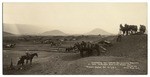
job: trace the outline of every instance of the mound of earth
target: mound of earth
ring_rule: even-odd
[[[147,35],[133,35],[129,36],[126,36],[122,37],[122,38],[121,42],[116,42],[116,39],[115,39],[111,42],[113,42],[113,47],[111,47],[109,48],[107,53],[105,53],[109,56],[124,57],[132,58],[137,59],[142,59],[147,60]]]
[[[89,57],[78,60],[69,64],[68,69],[65,70],[65,74],[97,74],[147,74],[147,35],[132,35],[130,36],[123,36],[121,42],[116,42],[116,38],[114,37],[109,37],[105,39],[109,39],[113,44],[113,46],[109,48],[108,49],[104,56]],[[89,68],[85,68],[90,62],[97,62],[99,63],[106,62],[107,65],[109,62],[113,62],[117,63],[117,61],[120,65],[120,63],[126,64],[124,63],[137,63],[137,65],[133,66],[134,67],[138,67],[138,69],[133,69],[132,70],[132,66],[129,66],[129,69],[122,68],[119,64],[118,66],[114,67],[116,69],[112,69],[111,67],[101,68],[100,67],[94,68],[93,67]],[[111,39],[112,38],[114,39]]]

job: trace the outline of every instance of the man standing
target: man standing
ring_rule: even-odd
[[[122,36],[121,34],[118,34],[117,38],[117,42],[121,42]]]

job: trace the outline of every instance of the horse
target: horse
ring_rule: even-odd
[[[37,56],[38,58],[38,54],[36,53],[31,54],[27,53],[27,55],[25,55],[21,56],[20,61],[19,59],[18,64],[22,64],[23,65],[24,64],[24,60],[26,60],[26,64],[28,64],[28,60],[29,60],[31,65],[32,63],[32,58],[33,60],[34,56]]]
[[[126,35],[129,35],[130,30],[131,32],[130,25],[126,24],[124,25],[125,27],[125,31]]]
[[[20,58],[18,62],[17,61],[17,65],[22,65],[23,66],[24,65],[24,61],[25,59],[24,58]]]
[[[134,34],[137,33],[138,28],[137,27],[136,25],[129,25],[129,28],[128,26],[130,34]]]
[[[140,25],[140,31],[143,35],[145,33],[146,27],[144,25]]]
[[[122,24],[120,24],[120,31],[124,32],[123,33],[124,36],[127,30],[127,28],[122,26]]]
[[[90,49],[84,46],[84,44],[80,43],[78,43],[78,42],[74,44],[74,48],[75,47],[79,50],[81,58],[82,57],[84,57],[84,53],[88,53],[88,57],[89,56],[89,52],[92,51]]]
[[[83,55],[83,50],[81,48],[80,44],[78,42],[73,45],[79,50],[80,54],[81,57],[85,57]]]
[[[69,52],[76,49],[74,46],[72,47],[73,46],[66,48],[66,51]]]

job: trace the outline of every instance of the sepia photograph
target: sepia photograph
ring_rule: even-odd
[[[148,40],[148,6],[147,2],[129,2],[125,3],[121,2],[117,3],[118,2],[3,2],[2,5],[2,66],[2,70],[3,75],[147,75],[148,71],[148,46],[147,48]]]

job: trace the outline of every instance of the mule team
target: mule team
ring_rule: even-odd
[[[127,35],[138,34],[136,33],[140,34],[144,34],[146,30],[146,27],[144,25],[140,25],[139,32],[138,31],[137,33],[138,29],[137,25],[131,25],[125,24],[124,27],[121,23],[120,26],[120,31],[124,32],[123,33],[123,35]]]
[[[104,40],[97,43],[94,43],[82,41],[80,44],[79,42],[75,43],[73,47],[66,48],[66,52],[67,50],[68,52],[72,50],[78,50],[80,52],[80,56],[82,57],[94,55],[95,54],[99,56],[100,54],[105,52],[106,51],[106,47],[109,47],[113,45],[108,41]]]

